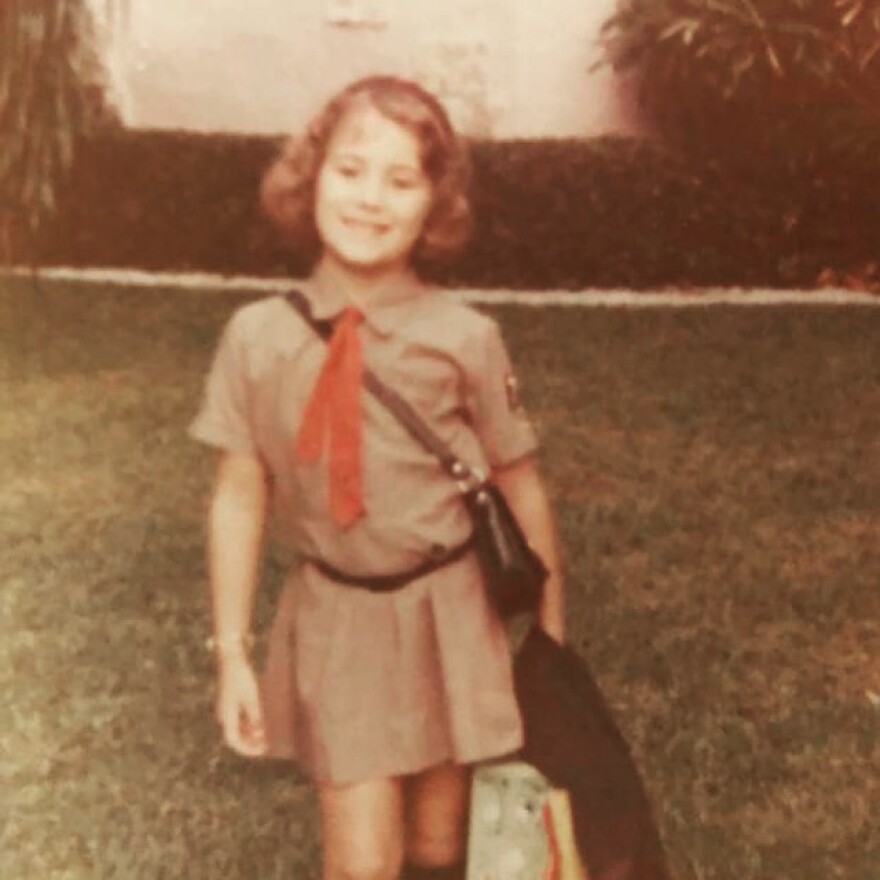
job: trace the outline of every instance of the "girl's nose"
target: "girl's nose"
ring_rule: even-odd
[[[360,182],[357,195],[363,205],[371,207],[377,207],[382,204],[384,189],[383,183],[380,176],[367,174],[363,176]]]

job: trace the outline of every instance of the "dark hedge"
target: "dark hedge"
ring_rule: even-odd
[[[852,167],[841,161],[790,163],[783,169],[764,167],[735,172],[713,159],[686,157],[652,141],[610,137],[591,140],[483,142],[474,144],[476,234],[466,254],[440,280],[465,286],[522,288],[659,287],[670,285],[812,285],[822,271],[852,272],[880,257],[880,224],[875,207],[880,186],[880,157]],[[256,208],[257,181],[278,145],[272,138],[165,132],[123,131],[103,134],[82,143],[57,218],[26,254],[19,245],[16,260],[34,256],[43,265],[97,266],[264,275],[302,272],[305,266],[283,247]]]

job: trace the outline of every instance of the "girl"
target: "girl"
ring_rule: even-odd
[[[290,144],[268,172],[261,187],[264,208],[291,242],[314,257],[313,273],[301,288],[316,318],[334,322],[326,345],[282,296],[248,304],[232,315],[218,348],[192,435],[221,450],[209,512],[208,551],[219,684],[216,713],[227,745],[243,755],[293,756],[317,785],[322,824],[325,880],[462,877],[469,764],[516,751],[522,738],[505,632],[487,600],[476,560],[467,543],[471,525],[455,482],[360,385],[365,363],[410,402],[460,457],[493,473],[529,539],[551,571],[538,621],[557,641],[563,639],[563,610],[554,529],[534,460],[535,436],[516,398],[515,380],[495,322],[445,296],[423,280],[432,267],[461,247],[469,224],[466,157],[439,102],[417,85],[394,77],[372,77],[352,84],[331,101],[300,141]],[[287,579],[269,636],[267,666],[259,682],[248,658],[249,621],[269,500],[304,563]],[[389,575],[398,575],[394,590],[369,589]]]

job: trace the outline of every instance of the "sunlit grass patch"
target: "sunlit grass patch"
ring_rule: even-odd
[[[813,308],[717,309],[695,312],[540,309],[494,308],[519,366],[525,399],[542,436],[544,470],[558,509],[570,572],[570,640],[592,664],[645,773],[672,861],[681,880],[763,878],[873,880],[880,860],[880,821],[871,806],[880,800],[880,714],[866,694],[880,691],[880,317],[874,310]],[[318,867],[315,805],[304,781],[285,765],[242,762],[221,749],[211,714],[211,667],[202,645],[207,628],[202,543],[204,501],[212,457],[184,437],[218,330],[240,296],[183,295],[172,289],[146,293],[53,282],[36,293],[22,280],[2,282],[0,521],[6,545],[0,557],[0,678],[9,712],[0,734],[8,808],[0,866],[2,877],[314,877]],[[281,562],[273,553],[258,619],[266,621]]]

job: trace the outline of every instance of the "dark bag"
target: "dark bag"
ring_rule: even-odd
[[[369,370],[365,370],[363,378],[364,387],[394,416],[421,446],[437,457],[442,468],[459,487],[474,524],[474,543],[489,596],[500,615],[507,617],[518,613],[536,611],[540,602],[547,573],[545,565],[527,542],[517,521],[497,486],[454,454],[447,444],[439,438],[407,401]],[[308,300],[300,291],[292,290],[286,296],[287,301],[319,336],[327,340],[332,332],[332,323],[314,319]]]
[[[523,759],[532,764],[555,786],[569,790],[576,843],[591,880],[669,880],[670,876],[650,806],[638,769],[605,701],[585,662],[570,648],[561,645],[537,627],[532,626],[514,659],[514,683],[524,725]]]
[[[526,612],[534,612],[539,606],[548,572],[542,560],[527,542],[516,519],[499,489],[490,482],[484,482],[463,494],[473,521],[475,546],[490,597],[501,616],[507,617]]]

